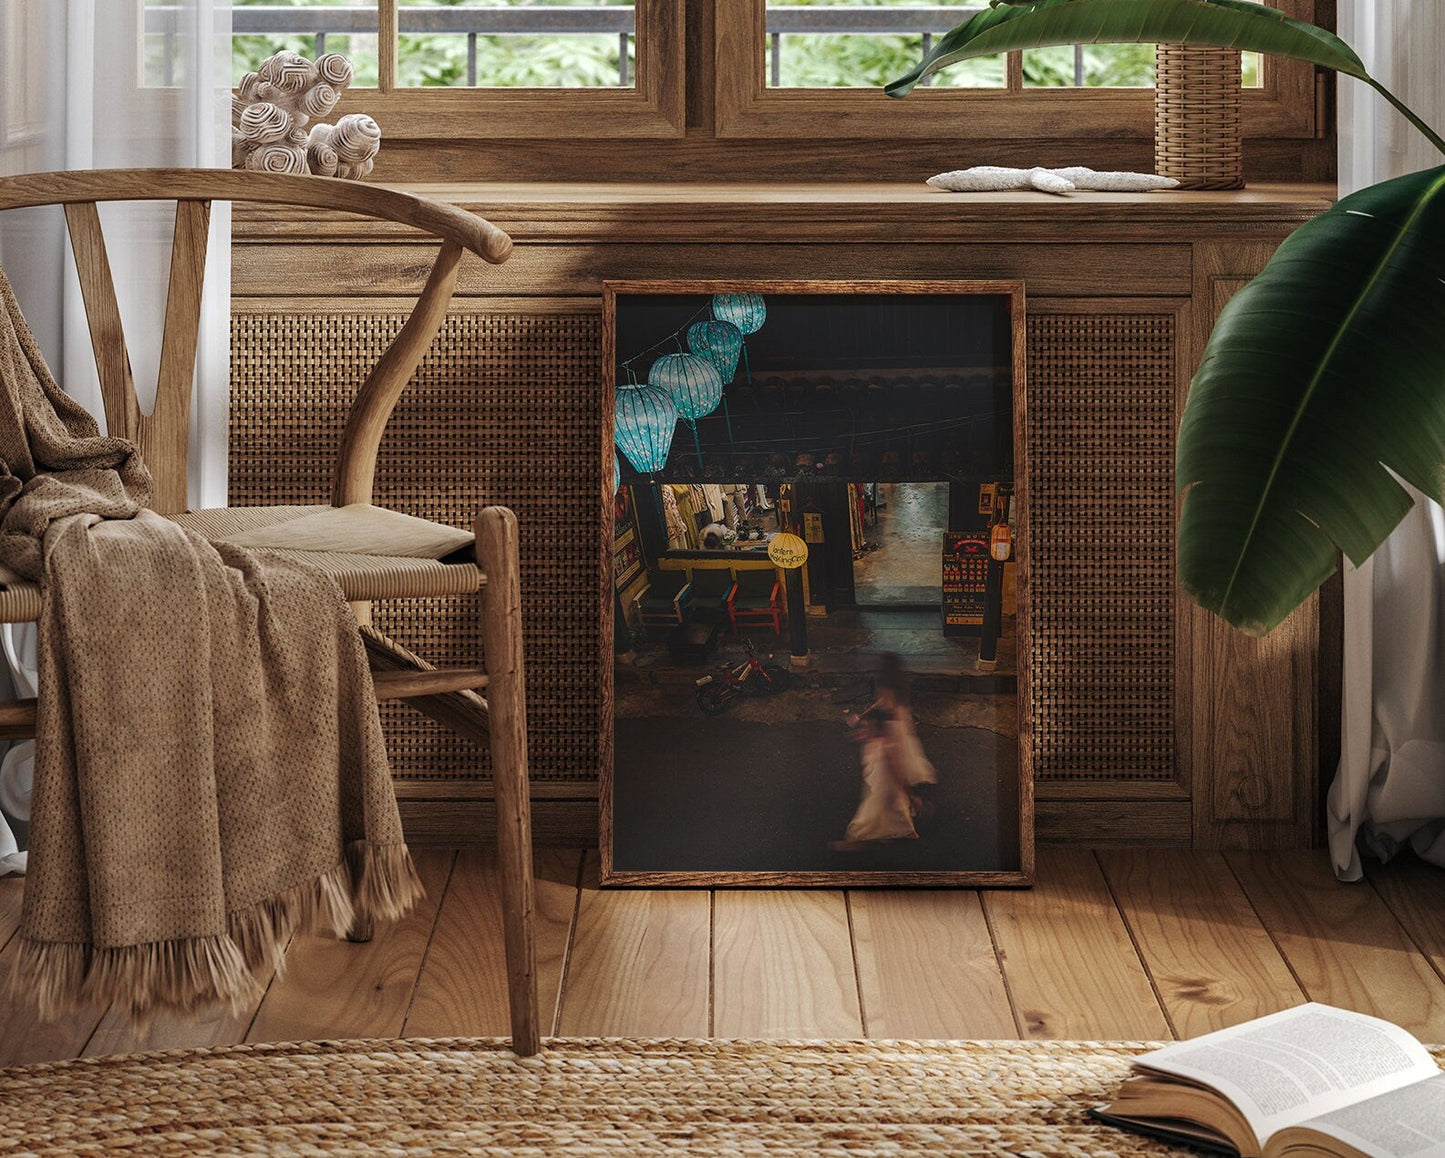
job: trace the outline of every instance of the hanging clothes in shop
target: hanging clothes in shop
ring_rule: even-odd
[[[669,549],[687,548],[688,544],[687,527],[679,508],[677,489],[670,485],[663,485],[660,490]],[[685,495],[687,489],[683,488]]]
[[[740,523],[747,518],[751,511],[751,505],[748,498],[748,487],[741,485],[736,485],[723,488],[723,498],[725,513],[723,521],[728,528],[734,531],[738,530]]]
[[[725,517],[725,510],[722,486],[715,484],[704,484],[702,488],[706,504],[713,522],[722,522]]]
[[[849,483],[848,490],[851,539],[853,555],[855,559],[862,555],[866,550],[865,534],[866,500],[863,484]]]

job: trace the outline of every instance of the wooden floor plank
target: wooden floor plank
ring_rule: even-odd
[[[1367,882],[1347,884],[1335,880],[1324,849],[1293,852],[1234,852],[1225,855],[1310,999],[1390,1019],[1425,1041],[1445,1041],[1445,984],[1412,942],[1380,896]]]
[[[539,980],[543,1003],[559,998],[558,1033],[636,1036],[832,1036],[1009,1037],[1020,1020],[1031,1037],[1157,1038],[1168,1034],[1161,1002],[1181,1035],[1191,1035],[1310,998],[1388,1016],[1424,1039],[1445,1040],[1445,921],[1441,870],[1411,862],[1370,869],[1370,884],[1338,885],[1323,853],[1218,853],[1214,852],[1040,849],[1038,887],[1029,891],[858,890],[850,894],[820,891],[598,890],[596,855],[550,851],[538,854]],[[361,946],[310,937],[291,946],[286,977],[273,983],[251,1027],[250,1040],[359,1036],[499,1034],[507,1030],[500,958],[494,875],[488,855],[466,852],[453,873],[451,851],[422,849],[417,856],[430,898],[417,914]],[[134,1049],[209,1044],[239,1039],[246,1020],[215,1016],[196,1021],[159,1015],[144,1036],[98,1011],[56,1023],[39,1023],[24,1000],[0,997],[0,1065]],[[23,879],[0,879],[0,978],[14,961]],[[574,885],[582,862],[584,890]]]
[[[588,853],[573,945],[565,979],[559,1030],[563,1036],[704,1037],[709,1033],[709,894],[702,890],[599,889],[597,855]]]
[[[714,1033],[720,1037],[779,1038],[859,1037],[863,1032],[844,892],[829,890],[723,890],[714,897]]]
[[[1399,856],[1384,866],[1372,861],[1366,863],[1366,875],[1413,941],[1431,962],[1438,975],[1445,977],[1445,868],[1426,863],[1412,856]]]
[[[127,1015],[113,1006],[107,1011],[83,1052],[83,1056],[92,1057],[143,1051],[209,1047],[242,1042],[274,978],[267,976],[263,985],[242,1010],[233,1012],[229,1006],[222,1006],[196,1014],[185,1015],[169,1011],[156,1012],[146,1024],[138,1025]]]
[[[23,896],[24,878],[19,876],[0,877],[0,949],[3,949],[18,930]]]
[[[19,946],[19,936],[12,936],[0,955],[0,992],[5,995],[0,1004],[0,1067],[66,1059],[78,1056],[94,1032],[104,1013],[102,1008],[87,1010],[53,1021],[41,1021],[29,994],[16,995],[9,992],[9,982]]]
[[[495,849],[465,849],[458,855],[403,1033],[410,1037],[476,1036],[507,1036],[510,1028],[499,871]],[[580,850],[540,849],[534,856],[536,887],[535,915],[538,991],[544,1033],[553,1033],[564,963],[577,903]]]
[[[870,1038],[1016,1038],[1018,1034],[998,961],[978,894],[971,890],[856,890],[849,895],[861,1000]]]
[[[1053,1039],[1167,1039],[1170,1035],[1166,1020],[1099,867],[1090,851],[1042,846],[1037,851],[1037,879],[1033,889],[986,891],[982,896],[993,927],[1015,1009],[1027,1037]]]
[[[245,1039],[252,1042],[400,1036],[455,853],[451,850],[419,848],[412,851],[427,895],[404,920],[390,926],[378,926],[374,940],[360,945],[324,936],[297,937],[287,952],[284,974],[272,983]]]
[[[1185,1039],[1302,1003],[1306,998],[1220,853],[1200,851],[1181,857],[1176,851],[1156,849],[1109,849],[1098,854],[1104,872],[1176,1034]]]

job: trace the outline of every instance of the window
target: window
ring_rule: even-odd
[[[681,0],[232,0],[232,74],[235,82],[273,53],[287,48],[312,58],[333,50],[349,57],[356,77],[338,112],[366,111],[381,119],[389,137],[444,139],[491,137],[580,136],[652,137],[682,134]],[[145,0],[145,69],[147,85],[173,84],[173,7],[164,0]]]
[[[424,171],[430,141],[508,140],[530,176],[548,177],[562,164],[560,151],[542,157],[548,142],[591,138],[632,139],[640,145],[616,157],[635,180],[678,171],[724,175],[746,164],[749,180],[790,169],[787,142],[801,139],[881,142],[897,155],[904,141],[988,140],[999,146],[991,155],[1010,155],[1007,142],[1051,141],[1053,154],[1089,159],[1094,141],[1141,141],[1152,136],[1153,51],[1150,45],[1083,45],[1017,52],[962,63],[931,79],[904,102],[885,98],[878,87],[908,70],[935,38],[983,6],[977,0],[233,0],[232,69],[237,79],[275,50],[289,48],[310,56],[337,50],[353,60],[358,78],[338,111],[376,115],[389,142],[412,142],[412,166]],[[1313,67],[1245,55],[1245,132],[1248,137],[1303,140],[1329,132]],[[145,73],[149,86],[175,83],[174,0],[133,0],[145,13]],[[1302,172],[1325,156],[1318,145],[1277,149],[1277,173]],[[1330,0],[1272,0],[1287,12],[1309,20],[1334,7]],[[773,147],[731,152],[714,138],[777,142]],[[649,153],[647,141],[685,136],[688,143]],[[887,171],[881,154],[869,154],[862,168]],[[511,173],[500,156],[483,171]]]
[[[1095,134],[1146,136],[1152,133],[1153,48],[1148,45],[1088,45],[1031,50],[964,62],[938,75],[901,103],[882,98],[875,86],[906,72],[934,40],[982,7],[978,0],[855,0],[846,6],[830,0],[723,0],[717,5],[716,132],[724,137],[783,138],[802,136],[899,137],[1075,138]],[[1315,80],[1312,67],[1245,55],[1246,133],[1252,136],[1313,136],[1315,131]],[[1310,20],[1314,15],[1314,0],[1273,0],[1283,10]]]
[[[880,86],[906,72],[932,45],[935,38],[983,9],[977,0],[858,0],[843,6],[835,0],[766,0],[767,83],[770,88],[800,88]],[[1059,46],[966,61],[922,82],[924,86],[971,88],[1007,88],[1010,75],[1019,76],[1019,87],[1150,87],[1154,79],[1154,46],[1145,44]],[[1259,86],[1259,55],[1247,52],[1244,56],[1244,86]]]

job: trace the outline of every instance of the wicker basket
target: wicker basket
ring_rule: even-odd
[[[1180,180],[1180,188],[1216,190],[1239,188],[1243,185],[1241,59],[1238,51],[1218,48],[1160,44],[1156,49],[1155,127],[1155,165],[1157,174]]]

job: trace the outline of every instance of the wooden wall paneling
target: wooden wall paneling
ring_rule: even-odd
[[[563,1036],[701,1037],[710,1035],[710,978],[711,918],[709,893],[695,890],[600,890],[597,854],[588,852],[558,1030]]]
[[[1108,1038],[1153,1040],[1171,1037],[1169,1026],[1093,853],[1078,849],[1040,848],[1034,889],[984,893],[983,901],[1005,969],[1017,1018],[1024,1037],[1045,1039]],[[1088,961],[1089,970],[1059,970],[1055,961]]]
[[[1218,853],[1200,852],[1184,858],[1162,849],[1103,849],[1096,855],[1177,1036],[1186,1039],[1302,1003],[1306,999],[1233,874]]]
[[[714,1012],[712,1032],[720,1037],[787,1038],[810,1036],[846,1038],[865,1034],[854,965],[845,893],[831,890],[718,890],[714,895],[713,975]]]
[[[1328,203],[1317,188],[1132,199],[1127,212],[1101,195],[1058,201],[1024,194],[986,203],[884,187],[831,191],[737,187],[734,205],[700,186],[465,187],[455,198],[504,209],[503,223],[532,239],[500,273],[537,262],[513,283],[464,272],[469,283],[397,415],[381,457],[380,502],[463,526],[478,506],[499,500],[517,508],[523,526],[524,604],[529,610],[529,705],[537,843],[583,845],[596,840],[597,672],[567,657],[591,658],[595,563],[576,533],[575,497],[592,489],[594,429],[567,400],[595,382],[600,342],[599,280],[604,275],[856,277],[859,268],[878,275],[1023,276],[1030,286],[1031,389],[1059,446],[1092,448],[1089,480],[1060,473],[1060,548],[1074,551],[1069,567],[1096,637],[1059,669],[1106,674],[1096,706],[1078,693],[1050,758],[1039,761],[1037,827],[1040,841],[1236,844],[1308,841],[1314,780],[1294,777],[1313,745],[1312,701],[1291,695],[1289,681],[1309,682],[1313,637],[1293,627],[1262,645],[1229,636],[1178,600],[1172,581],[1172,434],[1190,370],[1216,307],[1265,261],[1279,237]],[[293,227],[272,214],[238,223],[233,404],[233,502],[322,501],[331,465],[331,433],[372,347],[379,346],[430,259],[396,233],[373,245],[338,217],[319,224],[326,244],[297,245],[268,233]],[[420,843],[470,841],[492,824],[487,758],[399,706],[384,708],[408,838]],[[472,654],[466,606],[420,613],[402,601],[376,609],[393,633],[444,663]],[[475,446],[537,446],[533,456],[477,455],[439,461],[436,439]],[[1072,520],[1114,552],[1089,560],[1065,535]],[[1148,551],[1116,542],[1124,525],[1154,539]],[[1119,484],[1121,464],[1130,481],[1118,513],[1102,495]],[[994,242],[999,211],[1010,215],[1010,242]],[[743,242],[718,246],[719,220]],[[584,546],[558,569],[570,535]],[[293,384],[296,357],[309,358],[301,383]],[[651,215],[666,243],[645,240]],[[1191,795],[1193,770],[1210,770]],[[1268,766],[1263,791],[1251,776]]]
[[[492,844],[496,825],[496,808],[492,800],[411,800],[399,799],[400,814],[409,844],[420,846],[454,846],[460,843]],[[572,800],[532,797],[533,844],[539,848],[596,848],[598,843],[598,807],[595,781],[583,781],[588,793],[585,799]],[[398,792],[405,793],[406,781],[398,780]],[[483,789],[490,792],[490,780],[483,782]],[[587,770],[578,770],[585,777]]]
[[[539,244],[714,244],[722,237],[739,244],[811,243],[998,244],[1000,217],[1008,218],[1008,244],[1062,245],[1092,242],[1128,247],[1140,244],[1186,246],[1191,238],[1280,236],[1321,211],[1330,201],[1322,186],[1272,182],[1229,192],[1168,191],[1156,194],[1079,192],[1064,198],[1020,191],[960,194],[937,191],[920,181],[719,183],[669,179],[665,182],[408,182],[399,187],[413,196],[432,198],[480,215],[505,230],[519,248]],[[299,215],[262,203],[238,207],[232,235],[239,246],[287,241],[331,244],[417,241],[406,226],[327,211]],[[1121,279],[1115,292],[1132,293],[1131,283]]]
[[[1124,288],[1141,296],[1187,296],[1190,290],[1189,249],[1181,244],[1116,245],[1061,243],[1035,247],[984,243],[955,246],[854,241],[845,248],[837,242],[717,243],[715,231],[708,242],[689,245],[682,260],[675,243],[546,243],[518,246],[512,258],[498,268],[469,257],[461,262],[458,296],[597,296],[603,280],[659,280],[677,277],[681,260],[690,279],[855,278],[862,269],[873,279],[1026,279],[1030,296],[1112,294]],[[430,268],[435,251],[405,242],[358,246],[298,242],[244,243],[233,250],[234,275],[248,298],[279,299],[332,292],[350,299],[400,296],[423,280]]]
[[[1394,1021],[1424,1041],[1445,1041],[1445,981],[1436,973],[1379,894],[1367,882],[1343,883],[1334,879],[1326,850],[1227,852],[1226,858],[1309,999],[1356,1010]]]
[[[501,879],[495,851],[471,847],[460,850],[426,957],[421,968],[402,1032],[409,1037],[472,1036],[508,1036],[510,1028],[502,917]],[[534,859],[536,904],[534,910],[540,1026],[544,1035],[554,1032],[565,960],[577,904],[581,853],[574,850],[539,850]]]
[[[1018,1036],[999,961],[977,891],[968,890],[856,891],[848,894],[860,999],[870,1038],[915,1038],[998,1039]]]
[[[1197,847],[1297,847],[1309,845],[1316,826],[1318,753],[1318,596],[1314,596],[1267,637],[1248,637],[1181,596],[1177,625],[1181,667],[1188,666],[1187,707],[1181,706],[1194,798],[1194,842]],[[1228,299],[1262,268],[1275,248],[1268,242],[1196,243],[1194,260],[1195,300],[1193,365],[1201,358],[1213,325]]]
[[[1192,806],[1189,800],[1171,801],[1125,799],[1108,800],[1052,799],[1035,800],[1035,833],[1038,844],[1099,846],[1114,845],[1137,845],[1189,848],[1192,843]]]
[[[400,1036],[456,856],[455,850],[414,849],[414,860],[427,895],[408,915],[368,943],[356,944],[326,934],[295,938],[287,952],[285,973],[271,984],[246,1037],[247,1041],[281,1041]]]

